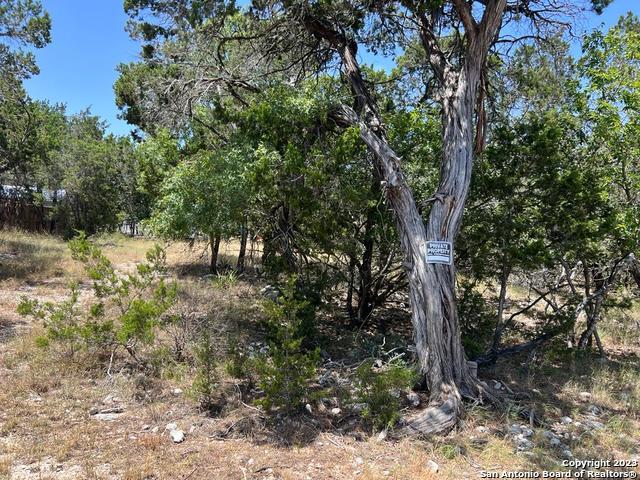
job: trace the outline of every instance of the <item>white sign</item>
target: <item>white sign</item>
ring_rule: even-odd
[[[452,265],[452,246],[451,242],[443,241],[428,241],[427,244],[427,263],[432,263]]]

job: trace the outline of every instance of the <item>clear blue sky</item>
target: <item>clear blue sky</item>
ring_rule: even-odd
[[[114,102],[113,84],[117,77],[116,65],[136,60],[140,47],[130,39],[124,29],[126,19],[122,7],[122,0],[43,0],[44,7],[51,13],[53,28],[51,45],[35,52],[41,71],[40,75],[27,81],[26,88],[32,97],[67,104],[69,112],[74,113],[89,107],[94,114],[98,114],[110,124],[110,131],[117,134],[127,134],[131,129],[125,122],[117,118],[118,111]],[[615,23],[620,16],[630,10],[640,16],[640,0],[615,0],[602,16],[590,15],[583,20],[583,28],[588,30],[604,23],[607,28]],[[376,60],[365,56],[365,61],[372,62]]]

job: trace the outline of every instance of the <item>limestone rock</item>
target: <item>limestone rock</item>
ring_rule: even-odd
[[[170,436],[171,440],[175,443],[180,443],[184,441],[185,437],[184,432],[180,430],[171,430],[170,432]]]

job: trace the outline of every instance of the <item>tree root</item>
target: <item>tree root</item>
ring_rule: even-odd
[[[448,393],[445,399],[439,404],[430,406],[404,419],[404,425],[396,432],[400,436],[431,435],[450,431],[457,424],[462,406],[462,401],[458,391]],[[504,397],[499,393],[481,381],[477,380],[474,386],[477,394],[472,396],[468,393],[464,396],[478,403],[488,403],[499,407],[504,405]]]
[[[405,424],[398,432],[401,436],[422,435],[430,435],[451,430],[456,424],[458,420],[460,405],[460,400],[455,394],[450,394],[446,400],[441,405],[431,406],[406,419]]]

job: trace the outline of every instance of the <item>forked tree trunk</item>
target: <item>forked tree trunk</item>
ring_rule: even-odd
[[[429,392],[431,406],[409,421],[403,432],[427,434],[449,429],[456,424],[462,396],[480,399],[486,390],[471,372],[462,347],[455,294],[455,265],[428,264],[426,258],[427,241],[438,240],[454,243],[460,227],[471,178],[473,154],[474,113],[481,74],[489,48],[499,29],[506,0],[489,0],[480,24],[474,20],[468,4],[461,0],[454,0],[454,4],[465,27],[468,43],[462,64],[456,70],[439,48],[434,27],[422,13],[418,13],[424,46],[441,88],[443,119],[443,155],[441,162],[439,185],[426,227],[402,172],[400,159],[387,142],[377,106],[364,81],[357,59],[355,42],[321,19],[303,15],[304,26],[313,34],[329,42],[341,56],[343,72],[351,87],[357,112],[343,105],[332,112],[337,124],[358,126],[361,137],[373,154],[375,164],[384,185],[385,196],[393,211],[404,254],[409,286],[414,334],[420,370]]]
[[[333,117],[341,124],[359,126],[361,137],[375,155],[386,182],[385,195],[393,211],[405,257],[405,264],[409,285],[413,327],[419,366],[429,392],[432,406],[423,411],[406,426],[404,433],[430,434],[452,428],[456,424],[462,397],[481,398],[485,389],[472,374],[466,360],[461,342],[455,295],[455,265],[428,264],[426,260],[426,245],[428,240],[440,240],[453,242],[460,226],[464,201],[468,191],[471,165],[472,131],[464,133],[458,126],[465,123],[457,115],[447,124],[451,127],[446,134],[455,144],[445,150],[445,155],[454,155],[453,159],[443,162],[438,199],[434,204],[426,227],[416,205],[412,194],[400,170],[398,157],[388,144],[361,121],[352,109],[344,106],[333,111]]]

